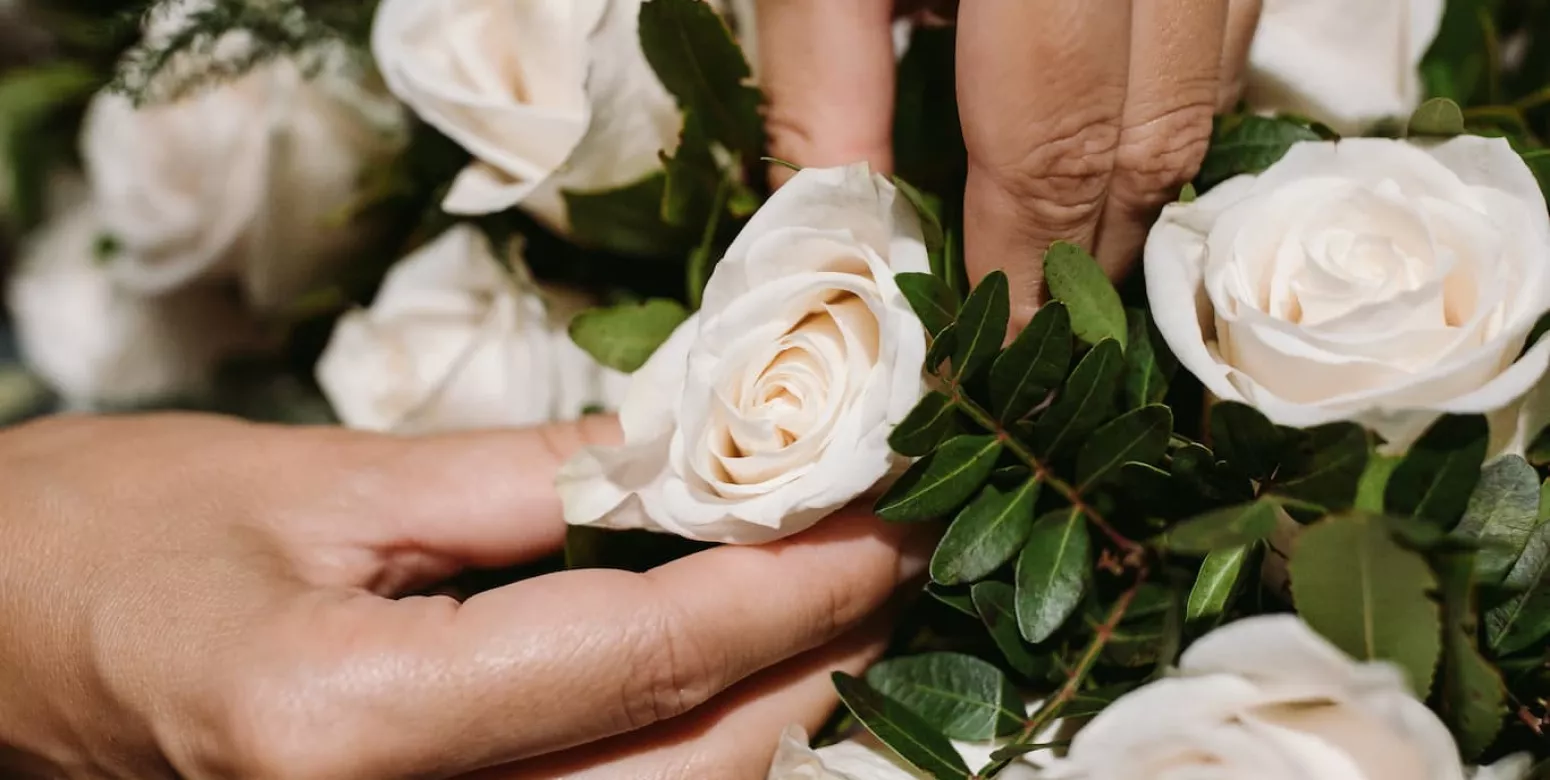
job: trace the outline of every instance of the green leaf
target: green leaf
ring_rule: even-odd
[[[1012,669],[1030,680],[1041,678],[1047,669],[1048,663],[1043,663],[1030,652],[1021,635],[1017,620],[1015,587],[1006,583],[992,580],[975,584],[971,590],[972,602],[992,639]]]
[[[1442,622],[1438,605],[1427,596],[1438,584],[1422,555],[1398,546],[1382,519],[1357,512],[1330,517],[1303,530],[1289,565],[1292,592],[1298,612],[1310,626],[1357,660],[1381,660],[1393,662],[1405,671],[1413,689],[1423,700],[1429,691],[1441,649]]]
[[[894,430],[889,437],[889,444],[895,452],[910,457],[920,457],[928,455],[946,436],[953,428],[956,408],[951,398],[938,391],[932,391],[926,395]]]
[[[842,701],[864,727],[909,764],[933,777],[943,780],[968,780],[971,772],[947,737],[933,728],[907,707],[886,697],[861,680],[841,672],[834,672],[832,679]]]
[[[1437,566],[1446,619],[1438,712],[1456,736],[1461,753],[1466,761],[1473,761],[1493,743],[1502,727],[1507,708],[1505,684],[1500,674],[1480,653],[1476,641],[1478,633],[1477,612],[1474,599],[1472,554],[1467,553],[1441,556]]]
[[[63,138],[52,130],[53,119],[70,106],[84,100],[101,85],[102,78],[90,68],[78,62],[59,62],[11,70],[0,77],[0,204],[9,203],[15,211],[16,225],[25,229],[34,226],[43,219],[51,170],[70,150],[71,138]]]
[[[1480,547],[1477,559],[1477,581],[1484,583],[1501,583],[1524,550],[1538,525],[1540,482],[1534,468],[1518,455],[1508,455],[1494,461],[1485,467],[1460,522],[1453,532],[1454,536],[1477,543]]]
[[[945,517],[976,492],[989,475],[1002,450],[1002,442],[993,435],[962,435],[949,440],[928,457],[914,464],[877,502],[875,510],[880,517],[893,522],[917,522]]]
[[[723,175],[716,161],[701,121],[696,113],[685,113],[679,144],[673,157],[664,155],[665,184],[661,205],[661,217],[664,223],[677,227],[687,226],[707,210],[710,198],[723,184]]]
[[[951,588],[932,583],[927,583],[925,591],[937,601],[957,611],[972,618],[980,617],[972,600],[971,595],[966,588]]]
[[[1215,454],[1231,472],[1256,480],[1265,480],[1277,471],[1286,444],[1284,432],[1253,407],[1237,402],[1218,402],[1211,407],[1209,427],[1211,444]]]
[[[992,413],[1006,425],[1028,415],[1066,376],[1072,355],[1072,335],[1069,316],[1065,307],[1056,301],[1041,308],[1008,348],[996,359],[991,369],[989,387]]]
[[[1273,478],[1265,487],[1270,493],[1332,510],[1346,509],[1353,505],[1370,453],[1368,434],[1362,427],[1353,423],[1334,423],[1302,431],[1292,431],[1290,449]]]
[[[1162,403],[1167,393],[1169,385],[1178,367],[1178,361],[1157,332],[1147,310],[1138,308],[1131,308],[1126,310],[1129,332],[1126,353],[1125,396],[1127,408],[1137,408],[1152,404]]]
[[[1005,338],[1010,312],[1007,276],[998,270],[990,273],[971,292],[957,321],[957,344],[953,359],[954,376],[960,381],[968,380],[998,354]]]
[[[1447,415],[1441,418],[1412,446],[1390,475],[1384,493],[1384,508],[1388,513],[1425,519],[1445,529],[1454,526],[1465,510],[1481,474],[1481,467],[1487,452],[1489,430],[1485,417],[1476,415],[1460,416]]]
[[[1198,193],[1196,188],[1192,182],[1184,185],[1180,192],[1177,202],[1181,204],[1187,204],[1192,203],[1198,199]]]
[[[1401,461],[1401,457],[1375,453],[1371,453],[1358,486],[1354,508],[1373,513],[1383,513],[1385,501],[1384,496],[1393,473]]]
[[[664,86],[684,111],[699,116],[708,136],[745,159],[755,159],[764,144],[760,112],[761,92],[749,84],[753,72],[727,26],[709,4],[695,0],[647,0],[639,10],[639,37],[646,58]]]
[[[1065,508],[1048,514],[1036,522],[1016,565],[1016,609],[1019,628],[1025,640],[1035,644],[1045,641],[1060,628],[1080,604],[1090,578],[1090,538],[1084,515],[1076,508]]]
[[[936,255],[942,253],[945,242],[945,235],[941,219],[928,196],[898,176],[893,176],[892,180],[897,189],[915,209],[919,216],[925,246],[929,254]]]
[[[662,213],[668,180],[665,173],[657,172],[637,182],[610,190],[583,192],[566,190],[562,192],[574,235],[579,243],[616,253],[638,257],[668,257],[680,255],[694,242],[695,236],[683,227],[674,227],[663,220]]]
[[[956,325],[950,325],[932,339],[927,351],[926,360],[924,366],[925,371],[934,373],[951,354],[955,349],[957,341],[957,334]]]
[[[983,579],[1017,555],[1031,532],[1034,519],[1034,508],[1040,485],[1038,479],[1028,479],[1012,491],[1003,492],[991,484],[982,489],[978,497],[961,512],[940,541],[930,563],[930,577],[939,584],[952,585],[974,582]]]
[[[1243,115],[1218,118],[1210,145],[1196,180],[1201,190],[1209,189],[1228,179],[1241,174],[1261,173],[1280,160],[1291,147],[1299,142],[1320,140],[1320,136],[1314,130],[1288,119]]]
[[[1051,406],[1036,421],[1031,438],[1039,455],[1050,457],[1071,446],[1092,432],[1113,410],[1123,364],[1123,353],[1118,342],[1105,339],[1088,352],[1073,371]]]
[[[1127,413],[1105,424],[1088,437],[1077,455],[1075,476],[1079,493],[1085,491],[1106,479],[1127,462],[1153,463],[1164,455],[1172,430],[1172,414],[1167,406],[1151,405]]]
[[[1409,119],[1407,135],[1414,136],[1453,137],[1466,133],[1463,111],[1453,100],[1443,97],[1428,100],[1418,107]]]
[[[1115,340],[1123,351],[1128,335],[1124,308],[1117,291],[1091,254],[1077,245],[1062,241],[1052,244],[1044,259],[1045,280],[1052,298],[1066,305],[1069,311],[1072,330],[1078,338],[1089,344],[1096,344],[1106,339]]]
[[[1550,634],[1550,523],[1542,521],[1503,582],[1508,588],[1520,591],[1506,602],[1489,611],[1486,617],[1487,638],[1492,649],[1503,656],[1543,645]]]
[[[959,300],[943,281],[928,273],[907,272],[895,274],[895,281],[926,329],[933,337],[937,337],[957,319],[959,312]]]
[[[1186,621],[1192,623],[1199,621],[1219,619],[1226,611],[1238,589],[1241,573],[1253,547],[1248,545],[1215,550],[1208,554],[1202,563],[1186,603]]]
[[[603,365],[627,373],[637,371],[689,316],[681,304],[667,299],[652,299],[640,304],[628,304],[583,312],[572,321],[569,332],[576,344]]]
[[[1170,550],[1187,554],[1203,554],[1239,548],[1267,538],[1277,527],[1278,505],[1273,501],[1263,499],[1252,503],[1218,509],[1182,522],[1171,529],[1162,537],[1162,543]]]
[[[866,680],[876,691],[911,710],[928,724],[950,738],[967,741],[985,741],[1016,731],[1024,716],[1019,694],[998,668],[977,658],[957,653],[942,652],[885,660],[875,665],[866,673]]]

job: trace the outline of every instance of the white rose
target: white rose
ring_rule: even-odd
[[[766,780],[932,780],[908,765],[870,733],[863,731],[847,740],[815,750],[810,747],[807,734],[799,726],[791,726],[782,735]],[[1047,749],[1024,753],[997,775],[997,780],[1037,780],[1037,767],[1046,766],[1053,754]],[[992,754],[1003,744],[1003,740],[994,742],[972,743],[953,741],[953,746],[971,770],[976,770],[990,763]],[[1033,738],[1034,743],[1053,742],[1068,730],[1063,721],[1057,721]],[[1038,701],[1028,706],[1030,711],[1038,706]]]
[[[317,367],[317,379],[343,422],[350,427],[404,433],[422,433],[493,427],[523,426],[579,417],[589,406],[613,408],[628,384],[627,376],[600,366],[568,338],[568,319],[585,306],[583,301],[559,293],[541,292],[520,272],[505,268],[494,254],[486,237],[472,225],[459,225],[404,259],[391,270],[370,310],[348,313],[339,323]]]
[[[475,159],[457,178],[442,205],[456,215],[498,212],[519,205],[561,233],[569,228],[561,190],[590,191],[611,189],[638,181],[661,167],[659,151],[675,149],[682,124],[679,110],[649,65],[638,41],[639,0],[382,0],[373,28],[373,51],[391,90],[423,119],[465,148]]]
[[[27,363],[61,395],[67,408],[86,409],[132,405],[207,392],[218,363],[235,352],[260,346],[260,332],[245,318],[235,292],[222,288],[188,287],[163,296],[149,296],[124,288],[105,268],[100,254],[105,231],[97,208],[84,203],[44,226],[24,250],[10,283],[7,296],[17,338]]]
[[[1251,403],[1277,423],[1299,427],[1352,419],[1384,435],[1391,450],[1402,450],[1442,413],[1491,415],[1494,451],[1520,447],[1543,426],[1546,403],[1520,404],[1550,366],[1550,340],[1542,340],[1517,360],[1535,320],[1550,307],[1550,221],[1538,183],[1504,140],[1464,136],[1428,147],[1382,138],[1299,144],[1265,174],[1234,178],[1189,204],[1169,205],[1149,237],[1144,264],[1149,300],[1160,331],[1181,362],[1218,398]]]
[[[364,172],[386,163],[402,141],[403,114],[389,97],[368,91],[339,50],[329,57],[321,53],[306,64],[276,59],[231,82],[217,84],[179,100],[136,108],[126,96],[104,92],[87,109],[81,149],[107,228],[128,251],[113,267],[125,283],[148,292],[162,292],[198,279],[239,278],[252,304],[261,308],[284,305],[325,279],[362,239],[362,225],[348,223],[348,211],[358,199]]]
[[[1418,65],[1440,29],[1445,0],[1264,0],[1259,25],[1251,49],[1244,99],[1257,110],[1290,112],[1320,121],[1343,134],[1359,135],[1381,119],[1407,117],[1419,104],[1423,90]]]
[[[563,469],[558,483],[568,523],[620,529],[647,528],[707,541],[753,545],[797,533],[868,491],[900,464],[886,438],[923,395],[924,330],[894,281],[895,272],[924,272],[929,268],[917,213],[886,179],[860,166],[800,172],[765,204],[734,242],[707,285],[701,311],[681,326],[634,377],[621,410],[625,446],[587,450]]]
[[[1462,780],[1467,776],[1452,736],[1440,720],[1408,690],[1401,671],[1386,664],[1354,662],[1292,615],[1250,617],[1227,625],[1195,643],[1182,655],[1178,676],[1157,681],[1121,697],[1075,735],[1066,757],[1052,761],[1040,780],[1143,780],[1196,777],[1278,780]],[[1512,780],[1522,775],[1526,763],[1517,757],[1473,774],[1474,780]]]

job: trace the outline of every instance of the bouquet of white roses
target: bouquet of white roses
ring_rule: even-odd
[[[617,411],[625,440],[573,459],[557,484],[572,531],[566,566],[646,568],[692,544],[761,544],[799,533],[861,499],[890,523],[942,523],[924,597],[901,623],[899,648],[861,677],[834,676],[845,709],[814,743],[799,727],[778,735],[770,780],[1256,777],[1359,780],[1550,777],[1550,676],[1550,318],[1550,5],[1469,0],[1265,2],[1243,106],[1218,118],[1200,173],[1153,226],[1135,283],[1116,287],[1083,246],[1058,240],[1042,259],[1050,300],[1017,331],[1005,274],[969,280],[961,254],[964,151],[954,115],[900,111],[897,177],[861,165],[801,170],[772,194],[754,176],[765,154],[748,3],[693,0],[379,0],[171,0],[121,24],[99,2],[0,11],[29,26],[29,62],[0,74],[0,193],[7,230],[23,238],[7,294],[26,370],[69,408],[191,406],[407,434],[542,423]],[[900,63],[900,92],[931,94],[953,31],[919,28]]]

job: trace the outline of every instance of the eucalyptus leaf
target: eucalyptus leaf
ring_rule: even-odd
[[[1077,337],[1090,345],[1109,339],[1116,341],[1122,350],[1126,347],[1128,332],[1125,311],[1117,291],[1091,254],[1074,244],[1057,240],[1047,251],[1044,262],[1045,282],[1053,299],[1064,304],[1069,311],[1072,330]]]
[[[1382,518],[1355,512],[1331,516],[1303,530],[1289,564],[1291,587],[1297,611],[1310,626],[1352,657],[1366,661],[1390,661],[1401,668],[1420,697],[1427,697],[1441,651],[1442,620],[1438,605],[1428,595],[1437,588],[1437,580],[1422,555],[1397,545]]]
[[[1077,365],[1052,404],[1037,420],[1032,431],[1032,438],[1035,449],[1040,456],[1051,457],[1074,445],[1093,431],[1113,410],[1123,367],[1123,353],[1118,341],[1104,340],[1089,351]]]
[[[1452,533],[1457,537],[1476,543],[1481,547],[1476,561],[1478,582],[1497,583],[1503,580],[1523,552],[1538,525],[1540,481],[1535,470],[1521,456],[1509,455],[1493,461],[1482,472],[1462,518]]]
[[[1085,518],[1078,509],[1064,508],[1046,515],[1036,522],[1030,537],[1018,559],[1016,569],[1016,608],[1019,628],[1025,640],[1035,644],[1045,641],[1061,627],[1081,603],[1090,579],[1091,542]]]
[[[957,319],[960,307],[957,297],[941,279],[928,273],[907,272],[896,274],[894,279],[930,335],[937,337]]]
[[[1291,442],[1288,452],[1271,480],[1265,486],[1266,492],[1333,511],[1352,507],[1371,451],[1367,431],[1355,423],[1334,423],[1305,430],[1291,432]]]
[[[1201,190],[1212,188],[1221,182],[1238,175],[1263,172],[1281,159],[1290,148],[1300,142],[1321,140],[1319,134],[1312,129],[1289,119],[1248,115],[1217,118],[1212,140],[1196,180]]]
[[[868,669],[865,680],[878,692],[911,710],[928,724],[949,738],[968,741],[984,741],[1014,732],[1022,723],[1023,711],[1018,691],[998,668],[975,657],[957,653],[941,652],[885,660]]]
[[[674,301],[663,299],[652,299],[640,304],[628,304],[583,312],[572,320],[569,332],[576,344],[603,365],[625,373],[632,373],[640,368],[689,316],[683,306]]]
[[[1491,648],[1501,654],[1509,654],[1544,645],[1550,636],[1550,522],[1541,521],[1523,552],[1509,571],[1504,584],[1518,592],[1507,601],[1489,611],[1486,616],[1486,633]]]
[[[1384,493],[1384,510],[1388,513],[1425,519],[1445,529],[1455,525],[1463,513],[1479,480],[1488,445],[1489,430],[1485,417],[1476,415],[1460,416],[1447,415],[1441,418],[1412,446],[1390,475]]]
[[[928,393],[893,431],[889,438],[889,444],[895,452],[910,457],[920,457],[928,455],[948,434],[954,427],[956,408],[951,398],[937,390]]]
[[[1064,379],[1069,368],[1073,350],[1070,318],[1065,306],[1057,302],[1052,302],[1040,308],[1028,325],[995,361],[991,369],[989,387],[992,413],[1005,424],[1027,416]]]
[[[1211,407],[1209,426],[1212,447],[1216,456],[1233,472],[1252,479],[1261,480],[1269,478],[1279,467],[1286,444],[1286,434],[1255,408],[1239,402],[1218,402]]]
[[[914,767],[939,780],[969,780],[972,773],[947,737],[932,727],[907,707],[884,696],[862,680],[841,672],[834,672],[832,678],[841,700],[864,727],[901,758]]]
[[[984,487],[977,498],[961,511],[938,544],[929,566],[931,579],[943,585],[954,585],[978,581],[988,576],[1017,555],[1031,533],[1040,483],[1037,479],[1028,479],[1015,489],[1004,492],[991,485]]]
[[[1006,335],[1010,312],[1008,281],[1004,272],[998,270],[990,273],[974,288],[965,302],[956,323],[957,343],[953,358],[954,375],[960,382],[972,378],[999,353]]]
[[[1445,613],[1444,652],[1440,673],[1439,713],[1455,734],[1465,761],[1474,761],[1493,743],[1502,728],[1507,707],[1505,684],[1499,671],[1488,662],[1477,647],[1478,619],[1473,586],[1474,564],[1470,553],[1441,555],[1435,568],[1438,572]]]
[[[1009,584],[992,580],[975,584],[971,591],[972,602],[993,641],[1010,667],[1023,676],[1031,680],[1040,678],[1047,672],[1048,664],[1032,654],[1022,638],[1017,621],[1015,588]]]
[[[1117,471],[1126,462],[1153,463],[1164,454],[1172,429],[1172,412],[1164,405],[1151,405],[1127,413],[1105,424],[1088,437],[1077,455],[1075,476],[1078,491],[1085,491],[1097,485]]]
[[[945,517],[975,493],[990,474],[1004,446],[997,437],[990,435],[962,435],[950,439],[929,456],[915,463],[877,502],[874,510],[881,518],[894,522],[917,522]]]

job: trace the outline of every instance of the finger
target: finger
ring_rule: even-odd
[[[761,0],[757,6],[761,84],[768,98],[766,122],[772,156],[802,166],[826,167],[866,161],[881,173],[892,170],[891,140],[895,81],[895,60],[891,27],[893,0]],[[778,187],[792,174],[783,165],[770,166],[772,183]]]
[[[289,509],[280,519],[300,558],[315,556],[325,559],[315,573],[318,584],[363,584],[363,579],[381,580],[383,569],[434,567],[436,560],[452,566],[498,567],[531,560],[560,549],[565,535],[563,511],[553,485],[558,469],[583,446],[613,443],[621,436],[613,417],[589,417],[582,420],[521,430],[476,432],[406,438],[324,428],[304,434],[281,432],[272,434],[276,449],[286,457],[272,459],[285,473],[270,480]],[[369,551],[371,560],[355,561],[331,552],[340,549]],[[414,579],[412,570],[401,577]],[[386,593],[392,587],[373,588]]]
[[[298,636],[290,648],[258,648],[251,662],[277,681],[254,687],[257,695],[307,689],[306,700],[258,701],[243,696],[245,712],[283,726],[273,743],[292,733],[323,754],[309,757],[327,768],[357,766],[368,776],[419,775],[449,764],[465,771],[504,763],[635,730],[683,714],[748,676],[838,638],[884,605],[899,582],[923,570],[930,539],[913,538],[919,529],[885,525],[852,511],[797,537],[762,547],[718,547],[645,573],[579,569],[541,577],[473,597],[462,605],[447,599],[384,600],[366,596],[287,614],[266,636]],[[348,756],[325,752],[328,745],[349,747]]]
[[[1242,97],[1248,66],[1249,54],[1254,34],[1257,28],[1262,6],[1261,0],[1229,0],[1225,40],[1222,56],[1220,85],[1217,106],[1219,112],[1231,111]]]
[[[1011,283],[1014,327],[1026,326],[1043,292],[1041,259],[1050,242],[1063,239],[1092,246],[1114,163],[1126,90],[1131,22],[1131,0],[962,0],[959,10],[958,55],[958,93],[969,162],[965,207],[965,251],[969,272],[975,280],[997,269],[1005,270]]]
[[[1112,278],[1121,278],[1136,261],[1150,225],[1163,205],[1176,199],[1180,188],[1195,176],[1210,141],[1213,112],[1218,101],[1228,0],[1145,0],[1135,4],[1132,22],[1130,75],[1114,169],[1096,243],[1095,256]]]
[[[838,702],[831,676],[837,671],[858,676],[886,650],[891,625],[886,620],[870,622],[835,643],[806,654],[739,684],[712,702],[684,716],[646,729],[471,777],[465,780],[539,780],[562,777],[572,780],[630,780],[634,778],[716,778],[720,780],[763,780],[768,772],[778,740],[785,729],[795,724],[810,733],[821,727]]]

